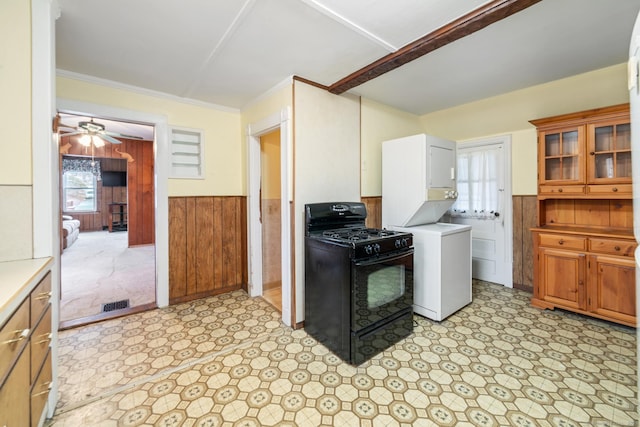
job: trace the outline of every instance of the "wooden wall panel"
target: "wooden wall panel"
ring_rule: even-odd
[[[220,229],[215,227],[215,199],[211,197],[200,197],[196,199],[196,234],[193,236],[189,234],[188,239],[196,239],[196,264],[197,268],[196,273],[196,290],[200,293],[214,290],[215,274],[215,254],[214,250],[216,234]]]
[[[197,260],[198,238],[194,238],[192,237],[197,235],[196,221],[198,210],[197,212],[196,202],[197,198],[190,197],[186,199],[187,212],[186,213],[187,229],[185,230],[187,242],[187,254],[186,252],[187,274],[186,295],[193,295],[197,294],[197,275],[198,269]],[[172,232],[170,228],[170,234]],[[188,238],[190,235],[192,238]]]
[[[537,196],[513,196],[512,200],[513,210],[513,279],[514,287],[522,289],[531,290],[533,285],[533,243],[530,228],[536,226],[537,222],[536,208],[537,202]]]
[[[153,145],[152,141],[124,140],[119,154],[126,153],[134,160],[127,163],[128,191],[128,230],[129,246],[155,244],[155,235],[154,168]]]
[[[169,298],[173,299],[187,294],[187,257],[185,256],[187,252],[187,221],[186,212],[187,206],[185,198],[169,198],[169,228],[172,232],[168,235],[169,253],[169,281],[170,285],[169,290]]]
[[[248,275],[247,266],[246,227],[246,197],[181,197],[169,199],[170,273],[169,287],[170,291],[170,300],[172,304],[247,287]],[[182,233],[184,237],[184,245],[179,238],[175,238],[176,245],[171,244],[173,234]],[[181,271],[172,272],[174,268]]]
[[[365,223],[367,227],[372,228],[382,228],[382,221],[381,217],[382,205],[382,198],[379,196],[375,197],[362,197],[360,201],[365,204],[367,212],[367,218]]]

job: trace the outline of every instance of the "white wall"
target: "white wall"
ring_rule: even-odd
[[[295,180],[294,207],[295,272],[296,324],[304,319],[304,205],[308,203],[340,201],[360,201],[360,103],[357,97],[346,95],[337,96],[326,91],[295,80],[294,85],[294,166]]]

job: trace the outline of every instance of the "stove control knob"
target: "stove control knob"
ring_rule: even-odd
[[[403,245],[402,244],[401,240],[397,239],[399,240],[395,240],[394,244],[395,248],[399,248]]]
[[[366,254],[371,255],[373,253],[373,249],[371,245],[366,245],[364,249],[365,249]]]
[[[409,245],[409,239],[407,238],[403,238],[402,241],[402,247],[408,247]]]
[[[376,243],[376,244],[372,245],[374,246],[373,248],[375,253],[378,254],[380,251],[380,245]]]

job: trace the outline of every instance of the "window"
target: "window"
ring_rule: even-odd
[[[457,167],[458,171],[457,186],[458,196],[457,200],[450,210],[451,216],[469,217],[483,219],[494,219],[500,210],[499,201],[499,181],[497,164],[500,154],[500,148],[481,149],[474,149],[464,150],[458,149]]]
[[[63,191],[64,211],[87,212],[96,212],[96,177],[93,172],[81,171],[68,171],[63,173]]]
[[[170,178],[185,178],[204,179],[204,153],[203,132],[199,130],[180,128],[171,128],[171,155]]]

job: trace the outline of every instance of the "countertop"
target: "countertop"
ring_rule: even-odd
[[[0,262],[0,325],[2,325],[19,305],[29,294],[50,269],[53,260],[52,256],[43,258],[30,259],[14,261]]]

